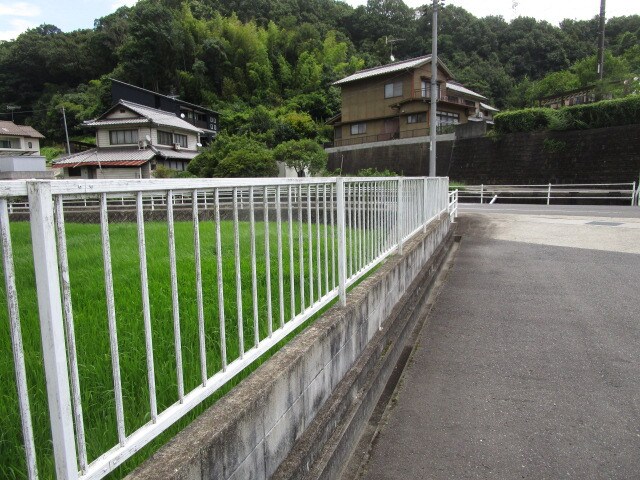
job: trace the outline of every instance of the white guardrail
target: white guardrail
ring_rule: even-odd
[[[448,178],[389,178],[232,179],[96,181],[0,181],[0,234],[10,340],[17,393],[16,426],[23,439],[25,477],[35,480],[42,455],[52,455],[57,479],[99,479],[108,474],[211,395],[336,298],[345,305],[347,288],[394,252],[402,253],[403,243],[442,213],[457,214],[457,192],[448,193]],[[26,358],[32,366],[44,363],[45,385],[27,386]],[[33,283],[24,287],[25,273],[12,252],[33,256]],[[51,432],[37,433],[32,420],[33,397],[39,394],[42,400],[37,421]],[[42,353],[23,349],[23,333],[31,335],[40,329],[40,339],[24,345],[41,345]],[[139,411],[126,411],[134,396],[144,400]],[[23,297],[34,296],[33,312],[20,307]],[[87,447],[95,436],[114,439],[110,445],[103,442]],[[131,257],[131,273],[123,279],[124,259]],[[98,271],[96,287],[85,296],[92,275]],[[98,385],[87,400],[83,383]],[[141,345],[138,358],[127,349],[136,341]],[[95,378],[100,367],[106,372],[104,383]],[[122,296],[139,306],[128,311]],[[104,337],[104,353],[97,355],[101,342]],[[97,418],[110,420],[96,426]],[[16,237],[21,231],[27,238]]]
[[[504,201],[521,200],[539,200],[549,205],[555,200],[586,200],[592,203],[599,201],[616,201],[625,202],[631,205],[640,205],[640,187],[636,188],[636,182],[627,183],[589,184],[556,184],[526,185],[468,185],[453,187],[459,190],[459,201],[466,202],[493,203],[498,200]]]

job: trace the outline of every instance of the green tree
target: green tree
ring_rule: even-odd
[[[276,160],[284,163],[289,167],[295,169],[299,177],[304,177],[307,170],[312,176],[326,168],[328,155],[324,149],[315,141],[306,139],[307,140],[292,140],[282,143],[275,148],[274,155]]]

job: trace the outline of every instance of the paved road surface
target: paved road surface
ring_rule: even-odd
[[[640,218],[600,212],[593,218],[548,214],[544,217],[495,213],[462,213],[460,220],[465,234],[448,279],[424,327],[417,348],[385,417],[362,477],[373,480],[392,479],[640,478]],[[592,221],[621,223],[615,226],[587,224]]]

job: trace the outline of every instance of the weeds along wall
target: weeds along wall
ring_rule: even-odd
[[[637,181],[640,175],[640,124],[585,130],[531,132],[507,134],[492,138],[484,137],[443,142],[437,144],[437,174],[471,184],[593,183],[626,182]],[[428,174],[429,143],[425,142],[407,145],[393,145],[340,151],[329,154],[329,169],[342,168],[345,174],[351,174],[363,168],[374,167],[380,170],[389,169],[407,176]]]

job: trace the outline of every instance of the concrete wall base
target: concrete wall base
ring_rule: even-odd
[[[454,240],[452,229],[438,247],[404,295],[396,305],[381,329],[369,343],[357,361],[337,387],[300,440],[273,476],[271,480],[300,479],[334,479],[339,477],[369,420],[395,368],[406,349],[411,347],[414,332],[423,314],[431,288],[439,270],[445,260]]]
[[[429,225],[426,233],[419,234],[404,245],[404,255],[391,257],[375,272],[349,293],[347,307],[334,306],[296,337],[126,478],[132,480],[165,479],[169,480],[299,478],[332,478],[345,455],[349,455],[352,439],[359,437],[359,429],[364,426],[408,337],[417,316],[411,315],[412,305],[424,297],[424,290],[444,257],[452,240],[448,215],[444,214]]]

